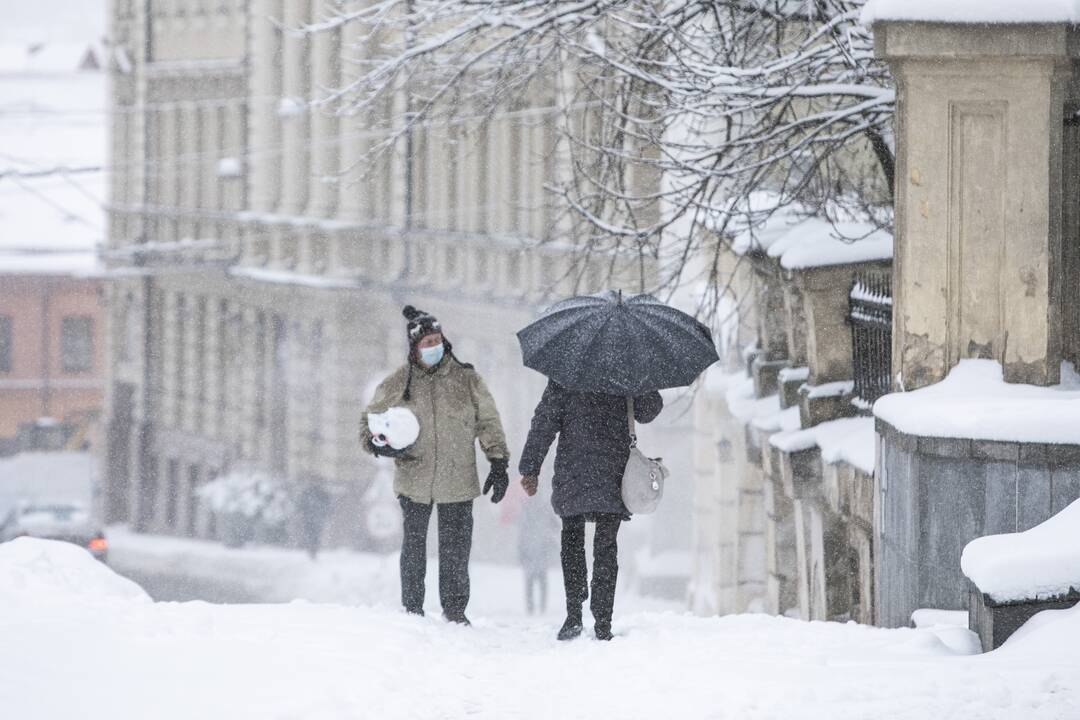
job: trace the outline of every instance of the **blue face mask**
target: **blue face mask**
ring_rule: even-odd
[[[439,364],[444,355],[444,346],[441,342],[438,346],[419,349],[422,362],[429,367],[433,367]]]

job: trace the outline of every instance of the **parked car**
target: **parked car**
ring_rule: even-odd
[[[97,559],[103,562],[107,560],[107,541],[101,528],[91,517],[88,511],[79,505],[59,503],[23,504],[12,509],[0,524],[0,543],[24,536],[68,542],[84,547]]]

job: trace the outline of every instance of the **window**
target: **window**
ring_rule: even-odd
[[[317,448],[320,444],[322,439],[322,420],[324,399],[323,376],[324,371],[323,356],[325,350],[323,321],[317,320],[312,328],[311,341],[311,371],[310,375],[311,385],[310,391],[311,409],[310,419],[311,427],[310,439],[313,447]]]
[[[267,321],[264,312],[258,312],[255,327],[254,360],[254,387],[255,413],[256,426],[260,428],[266,427],[266,406],[265,399],[266,381]]]
[[[120,325],[122,334],[118,342],[121,360],[128,362],[134,359],[136,346],[138,342],[138,311],[133,294],[128,293],[124,299]]]
[[[12,359],[13,337],[12,320],[11,316],[5,315],[0,315],[0,372],[9,373],[12,368]]]
[[[174,414],[173,421],[174,427],[179,427],[183,424],[184,411],[186,400],[186,369],[187,329],[186,324],[187,318],[186,297],[179,293],[176,297],[175,313],[174,345],[172,355],[174,362]]]
[[[176,527],[178,512],[179,488],[179,477],[180,471],[179,462],[174,459],[169,459],[167,466],[167,489],[165,513],[165,525],[168,530],[175,531]]]
[[[93,322],[91,316],[69,316],[62,319],[61,332],[61,362],[63,371],[67,373],[86,372],[92,370],[94,353],[93,340]]]
[[[220,300],[217,322],[217,333],[215,369],[217,374],[217,428],[219,437],[223,437],[226,420],[227,402],[227,395],[230,390],[228,380],[229,354],[228,343],[230,318],[228,301]]]
[[[207,381],[206,372],[206,359],[207,301],[205,297],[199,297],[195,304],[195,327],[193,340],[195,348],[194,368],[195,382],[195,430],[202,431],[205,410]]]
[[[458,273],[460,268],[458,248],[449,242],[444,249],[444,275],[445,279],[451,282],[456,282]]]
[[[188,467],[188,478],[185,501],[186,503],[186,526],[184,530],[187,537],[196,537],[197,501],[197,495],[196,493],[200,483],[200,469],[198,465],[193,464]]]

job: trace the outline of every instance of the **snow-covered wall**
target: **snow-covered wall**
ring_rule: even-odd
[[[1080,3],[1075,0],[870,0],[864,7],[861,17],[862,23],[867,24],[883,20],[899,20],[964,23],[1074,23],[1080,21]]]
[[[1052,598],[1065,595],[1072,591],[1080,591],[1080,500],[1076,500],[1052,518],[1024,532],[989,535],[975,539],[965,547],[961,560],[963,572],[979,590],[995,601],[1001,603]]]

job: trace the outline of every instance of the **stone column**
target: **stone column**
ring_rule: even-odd
[[[284,28],[282,62],[282,97],[279,111],[282,121],[282,136],[283,144],[280,213],[288,215],[298,215],[306,208],[310,175],[310,152],[308,144],[311,114],[309,104],[310,100],[308,66],[308,36],[294,30],[307,22],[310,16],[310,0],[288,0],[284,5]]]
[[[972,357],[993,358],[1003,364],[1006,381],[1046,385],[1058,382],[1062,347],[1062,135],[1073,63],[1080,54],[1079,32],[1068,24],[960,24],[944,22],[877,21],[874,26],[877,55],[888,60],[897,82],[895,301],[893,371],[907,390],[939,381],[959,360]]]
[[[216,103],[201,107],[199,124],[201,128],[202,136],[200,151],[202,153],[199,164],[201,171],[198,206],[204,209],[219,209],[221,205],[221,191],[218,173],[218,162],[222,155],[222,134],[221,121],[223,114],[221,106]]]
[[[334,148],[339,158],[339,171],[337,206],[337,216],[344,220],[360,220],[363,215],[365,186],[369,185],[372,180],[360,181],[365,169],[361,164],[367,150],[367,141],[363,134],[371,125],[360,114],[350,113],[338,118],[337,133],[341,136],[338,145]],[[359,71],[351,64],[361,53],[360,40],[363,33],[359,23],[348,23],[341,31],[339,46],[339,78],[343,84],[353,80]]]
[[[150,171],[158,173],[156,185],[159,189],[158,196],[151,201],[154,205],[171,208],[176,206],[179,177],[177,130],[179,121],[178,115],[179,111],[175,105],[170,104],[159,108],[158,113],[159,124],[158,131],[158,162]]]
[[[338,172],[338,158],[343,142],[338,139],[339,123],[334,106],[320,106],[315,108],[311,118],[311,160],[310,185],[307,215],[318,217],[330,217],[336,209],[337,195],[334,179]],[[341,76],[340,69],[339,30],[327,31],[316,33],[311,44],[312,97],[318,100],[330,89],[338,87]]]
[[[384,195],[379,199],[386,208],[383,222],[391,227],[404,228],[410,225],[411,221],[410,213],[415,211],[415,198],[409,202],[408,197],[411,191],[415,196],[416,176],[418,170],[417,157],[409,157],[408,147],[404,139],[400,139],[392,151],[388,152],[382,164],[383,176],[387,179],[382,189]],[[401,119],[408,110],[406,91],[401,90],[388,100],[387,115],[387,132],[391,131],[402,122]],[[407,186],[407,168],[412,165],[412,191]]]
[[[208,148],[204,142],[203,129],[200,122],[199,106],[197,102],[187,102],[180,105],[181,122],[178,140],[178,155],[177,173],[179,180],[179,207],[186,212],[198,208],[200,204],[200,190],[202,168],[204,160],[200,154]]]
[[[249,114],[248,169],[247,177],[249,182],[248,201],[254,212],[273,213],[277,205],[280,182],[280,154],[278,148],[281,142],[281,130],[278,115],[278,107],[281,91],[280,63],[281,35],[270,20],[281,18],[282,0],[253,0],[250,23],[251,45],[251,62]]]

